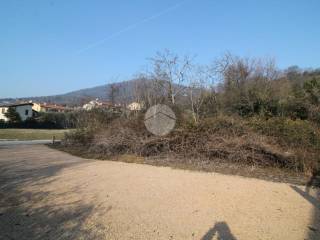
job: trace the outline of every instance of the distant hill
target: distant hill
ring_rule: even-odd
[[[18,98],[8,98],[0,99],[0,103],[10,103],[18,101],[25,101],[42,102],[51,103],[62,104],[70,106],[82,105],[94,99],[98,98],[104,101],[111,101],[112,96],[114,96],[114,101],[120,103],[127,103],[134,100],[137,94],[137,89],[138,87],[140,92],[142,91],[153,83],[151,80],[141,79],[132,79],[132,80],[114,83],[108,84],[103,85],[90,88],[82,89],[63,94],[58,95],[46,96],[24,97]],[[174,86],[178,88],[183,86],[176,85]]]
[[[122,101],[126,100],[128,101],[133,100],[134,96],[134,91],[135,87],[138,83],[145,80],[138,79],[140,80],[133,79],[135,80],[126,81],[98,86],[90,88],[82,89],[75,91],[70,92],[63,94],[48,96],[23,97],[19,98],[8,98],[0,99],[0,103],[7,103],[19,101],[29,101],[31,100],[35,102],[41,102],[61,104],[71,105],[76,105],[83,104],[91,100],[98,98],[105,101],[110,100],[110,96],[113,88],[116,92],[117,98],[118,101]]]

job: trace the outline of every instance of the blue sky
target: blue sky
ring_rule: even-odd
[[[200,63],[209,63],[216,57],[227,51],[241,56],[258,57],[274,57],[281,69],[295,64],[304,67],[320,68],[320,0],[314,0],[210,0],[189,0],[185,1],[169,0],[136,0],[128,1],[120,0],[106,1],[54,0],[2,0],[0,6],[0,98],[59,94],[74,90],[128,79],[139,72],[144,71],[148,64],[148,59],[160,50],[169,49],[179,54],[196,55],[196,61]]]

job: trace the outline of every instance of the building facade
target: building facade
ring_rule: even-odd
[[[130,103],[128,106],[127,104],[127,109],[131,110],[132,111],[138,111],[142,110],[143,107],[141,103],[135,102]]]
[[[33,105],[32,109],[37,112],[68,112],[72,110],[72,109],[66,107],[61,105],[54,104],[42,103],[44,104],[37,103],[33,103]]]
[[[19,115],[22,121],[24,121],[29,118],[33,116],[33,112],[32,109],[33,103],[22,103],[20,104],[15,104],[1,105],[0,108],[0,120],[9,121],[9,120],[5,115],[9,108],[14,108],[15,110]]]

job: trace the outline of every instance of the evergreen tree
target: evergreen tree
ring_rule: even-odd
[[[10,122],[14,123],[18,123],[22,121],[20,115],[16,112],[15,108],[11,107],[9,107],[7,111],[4,115],[8,118]]]

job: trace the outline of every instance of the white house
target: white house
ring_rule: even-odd
[[[143,107],[142,104],[141,104],[137,102],[133,102],[129,104],[128,103],[127,107],[129,110],[134,111],[138,111],[142,110]]]
[[[112,103],[108,102],[99,101],[98,97],[96,100],[93,100],[85,104],[84,104],[82,108],[86,110],[91,110],[95,108],[102,108],[106,109],[114,107],[114,105]]]
[[[88,110],[92,110],[92,109],[97,107],[98,106],[102,104],[100,103],[98,97],[96,100],[92,100],[89,102],[83,105],[83,109]]]
[[[33,105],[32,109],[37,112],[67,112],[72,110],[72,109],[61,105],[45,103],[42,104],[38,103],[33,103]]]
[[[9,121],[9,120],[5,115],[5,114],[8,110],[11,107],[15,109],[18,114],[19,114],[22,121],[24,121],[28,118],[32,117],[33,116],[33,112],[32,109],[33,103],[19,103],[21,104],[16,104],[0,105],[0,120]]]

